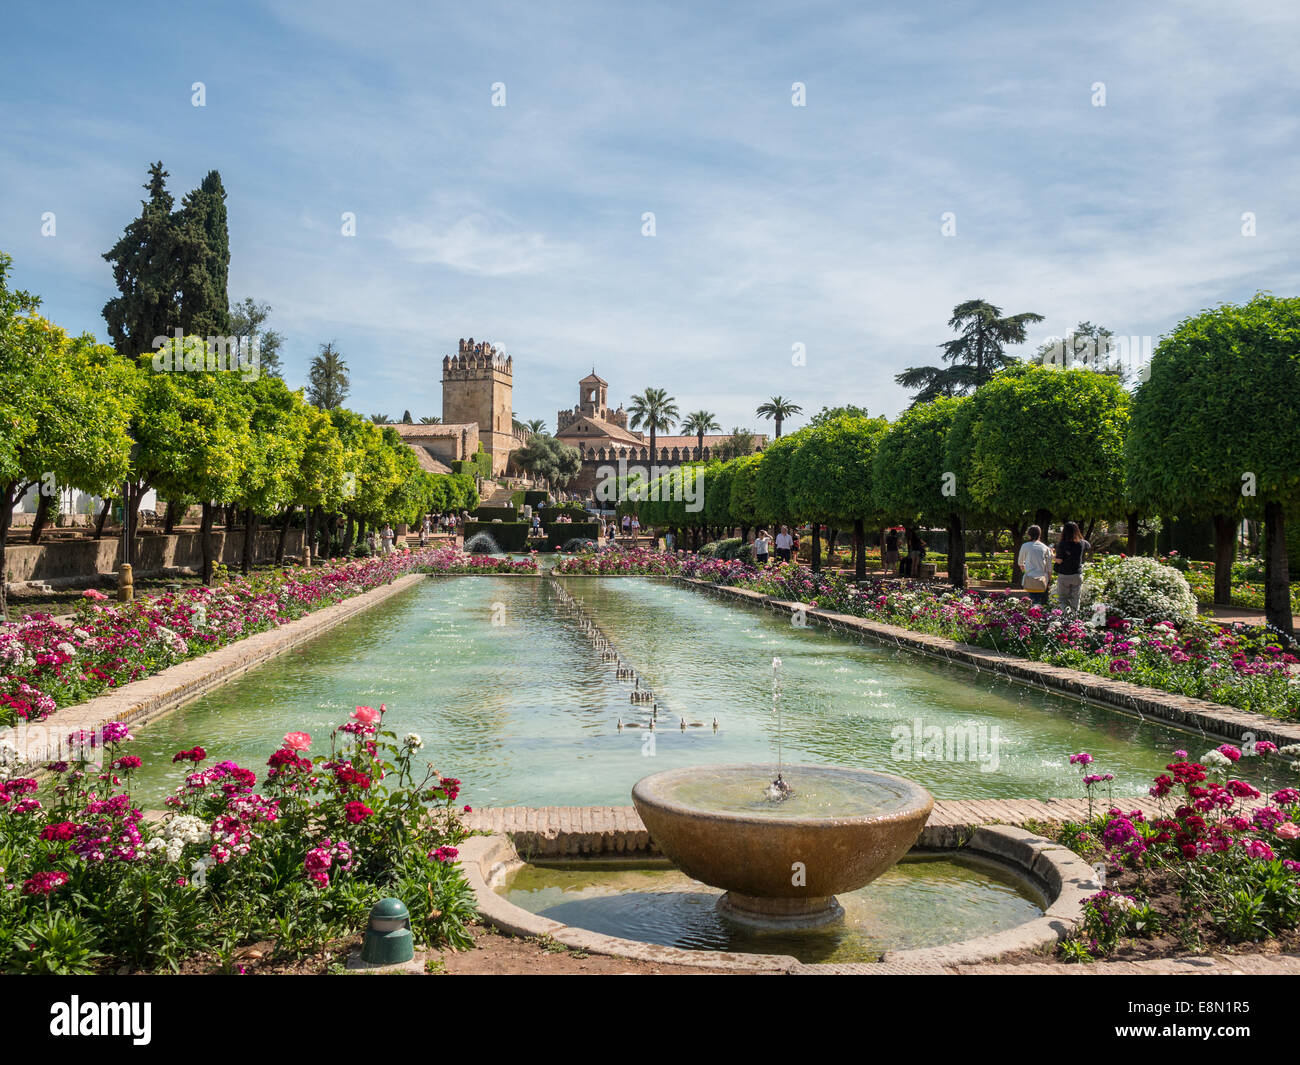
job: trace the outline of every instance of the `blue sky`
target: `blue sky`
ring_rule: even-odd
[[[619,401],[649,385],[669,389],[683,410],[712,409],[724,424],[757,427],[753,407],[776,392],[815,410],[848,401],[893,417],[908,401],[892,378],[905,365],[934,362],[953,305],[973,297],[1047,317],[1030,337],[1040,341],[1088,318],[1120,334],[1158,336],[1198,309],[1265,289],[1290,296],[1300,291],[1299,17],[1292,3],[1068,4],[555,4],[26,3],[9,2],[0,83],[0,248],[15,257],[14,283],[43,295],[46,313],[68,329],[106,335],[100,309],[115,292],[103,253],[137,212],[149,162],[162,158],[177,199],[216,167],[227,187],[232,249],[230,293],[271,303],[295,387],[321,342],[335,340],[352,368],[352,407],[366,413],[440,413],[439,361],[463,335],[492,340],[515,357],[515,413],[549,421],[577,399],[576,381],[595,365]],[[344,211],[356,212],[356,237],[339,233]],[[45,211],[56,212],[57,236],[40,235]],[[806,83],[807,107],[790,104],[795,81]],[[205,82],[206,107],[191,106],[193,82]],[[506,84],[506,107],[491,106],[494,82]],[[642,213],[655,212],[656,236],[642,236]],[[1242,236],[1243,213],[1255,213],[1256,236]],[[1093,83],[1105,83],[1106,107],[1093,106]],[[956,214],[956,236],[940,233],[947,211]],[[806,366],[791,365],[795,343],[806,345]]]

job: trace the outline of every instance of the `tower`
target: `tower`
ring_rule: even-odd
[[[477,423],[481,446],[491,457],[494,476],[504,471],[512,448],[516,446],[513,430],[512,382],[512,356],[503,357],[487,341],[476,343],[472,337],[460,340],[456,356],[444,356],[442,374],[442,421],[447,424]]]

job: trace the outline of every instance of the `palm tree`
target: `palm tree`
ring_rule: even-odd
[[[775,437],[779,439],[782,433],[782,424],[785,419],[802,413],[802,407],[793,403],[778,395],[759,406],[756,411],[758,416],[774,420],[775,424]]]
[[[906,388],[919,390],[913,401],[914,406],[941,396],[965,395],[981,387],[999,370],[1015,363],[1017,358],[1004,352],[1004,344],[1025,342],[1027,324],[1044,320],[1043,316],[1032,312],[1001,318],[1001,309],[982,300],[971,300],[955,307],[948,326],[960,332],[957,337],[941,344],[943,361],[952,364],[948,366],[909,367],[895,377],[896,382]]]
[[[646,388],[642,394],[633,396],[627,411],[631,428],[638,429],[644,426],[649,432],[650,460],[652,464],[657,460],[656,449],[657,432],[670,430],[673,424],[679,417],[675,399],[667,395],[666,390],[655,388]]]
[[[721,426],[717,423],[714,413],[704,410],[700,410],[687,415],[682,424],[682,430],[688,434],[693,433],[697,435],[697,441],[696,458],[702,460],[703,440],[705,434],[716,431],[721,433]]]
[[[525,430],[530,435],[546,434],[546,422],[542,419],[534,419],[525,423]]]
[[[378,425],[392,424],[390,417],[385,414],[372,414],[371,419],[372,423]]]
[[[428,425],[440,424],[442,420],[440,416],[425,416],[420,418],[420,423]]]
[[[310,403],[322,410],[329,410],[341,407],[351,389],[347,365],[332,341],[320,345],[320,352],[312,361],[309,371],[307,398]]]

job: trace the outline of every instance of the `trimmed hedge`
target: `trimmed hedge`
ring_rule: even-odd
[[[474,454],[471,458],[462,460],[453,460],[448,464],[453,473],[464,474],[486,478],[490,478],[492,474],[492,467],[491,456],[484,451],[480,450]]]
[[[522,521],[522,514],[511,507],[500,507],[480,506],[474,512],[474,517],[477,521],[489,523],[498,518],[504,523],[512,523]]]
[[[549,523],[543,526],[546,533],[546,545],[548,550],[554,550],[568,541],[577,538],[595,540],[602,534],[602,524],[598,522],[567,522],[565,523]]]
[[[522,510],[524,506],[530,506],[536,509],[546,504],[549,499],[548,492],[540,490],[516,490],[512,495],[511,499],[517,509]]]

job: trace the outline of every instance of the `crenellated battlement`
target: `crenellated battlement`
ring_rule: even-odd
[[[512,376],[512,356],[503,355],[490,343],[485,341],[477,342],[472,338],[460,338],[457,355],[444,356],[443,363],[444,378],[449,374],[462,378],[486,371],[493,371]]]

